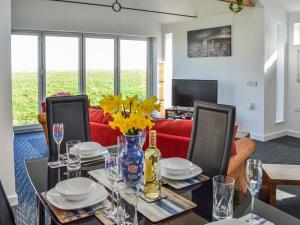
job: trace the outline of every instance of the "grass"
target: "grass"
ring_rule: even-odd
[[[13,96],[13,122],[15,126],[30,124],[37,124],[38,104],[38,77],[37,73],[29,73],[21,72],[12,74]],[[86,92],[90,99],[92,105],[97,105],[103,94],[113,94],[114,90],[114,76],[113,71],[106,71],[86,71]],[[51,71],[47,73],[46,80],[46,89],[47,97],[59,92],[68,92],[72,94],[78,94],[78,81],[79,77],[77,72],[70,71],[57,72]],[[137,94],[141,99],[146,98],[146,74],[144,71],[136,70],[129,70],[125,71],[122,71],[121,78],[121,93],[125,96],[131,96]]]

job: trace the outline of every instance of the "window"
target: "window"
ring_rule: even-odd
[[[147,41],[141,40],[120,40],[120,53],[121,71],[120,80],[121,78],[120,87],[120,92],[125,96],[129,96],[138,95],[140,99],[145,99],[147,96]]]
[[[74,95],[79,93],[78,87],[79,87],[78,79],[79,77],[79,38],[74,37],[45,36],[45,55],[46,77],[46,96],[50,96],[57,93],[62,92],[68,92]]]
[[[97,106],[103,94],[118,94],[122,93],[125,96],[139,95],[139,99],[144,99],[153,92],[148,91],[153,89],[153,82],[156,71],[149,66],[154,66],[153,59],[154,50],[150,51],[152,39],[105,35],[60,32],[26,31],[22,31],[14,30],[12,37],[12,60],[13,100],[14,126],[23,126],[19,130],[30,129],[39,127],[27,126],[37,124],[36,116],[40,111],[40,104],[47,97],[60,92],[68,92],[73,95],[80,94],[88,94],[92,106]]]
[[[102,95],[107,94],[114,94],[114,47],[115,43],[114,39],[89,38],[85,38],[86,58],[85,56],[86,72],[86,92],[90,99],[92,105],[98,105],[100,99]]]
[[[300,45],[300,23],[294,23],[294,33],[293,44],[296,45]]]
[[[284,24],[277,24],[277,50],[276,71],[276,119],[275,123],[281,123],[285,121],[285,64],[286,60],[285,55],[286,32],[286,30]]]
[[[36,117],[38,112],[38,35],[12,35],[11,41],[12,65],[12,91],[13,113],[13,122],[14,126],[19,126],[33,124],[37,123]]]

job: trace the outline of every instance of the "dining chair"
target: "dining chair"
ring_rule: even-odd
[[[13,213],[6,195],[3,187],[1,181],[0,182],[0,218],[0,225],[15,225],[15,222]]]
[[[203,169],[203,173],[211,178],[217,175],[226,175],[230,158],[234,131],[236,110],[234,106],[223,105],[199,101],[195,101],[194,106],[193,124],[192,133],[187,159],[191,161]],[[207,219],[211,219],[212,215],[212,196],[213,192],[212,187],[212,181],[204,183],[202,188],[196,192],[192,192],[192,197],[198,205],[203,206],[198,208],[198,213]]]
[[[194,112],[192,134],[187,158],[191,161],[202,168],[204,174],[210,177],[217,175],[226,175],[230,157],[235,123],[235,107],[231,106],[205,102],[195,101],[194,106]]]
[[[60,150],[62,154],[66,152],[66,141],[71,140],[90,141],[91,137],[90,136],[89,115],[88,108],[88,97],[85,95],[78,95],[76,96],[68,96],[50,97],[46,98],[46,107],[47,127],[48,135],[49,157],[52,160],[57,160],[57,147],[53,137],[53,125],[56,123],[63,123],[64,127],[64,135]]]

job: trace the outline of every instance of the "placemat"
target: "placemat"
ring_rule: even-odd
[[[95,217],[101,221],[104,225],[112,225],[116,224],[116,221],[112,221],[111,219],[106,216],[106,214],[105,210],[110,208],[111,206],[111,202],[107,199],[93,206],[82,209],[76,210],[63,210],[55,207],[48,202],[46,198],[46,192],[41,193],[41,194],[45,202],[50,208],[55,215],[58,220],[61,224],[65,224],[73,222],[82,219],[92,216],[97,216]]]
[[[157,223],[161,221],[172,217],[197,207],[197,205],[187,199],[164,187],[163,186],[161,190],[163,195],[166,195],[166,198],[150,203],[139,197],[138,204],[138,212],[153,223]],[[104,169],[98,169],[100,170],[89,171],[89,175],[90,175],[101,183],[110,190],[111,186],[105,175]],[[127,185],[122,182],[117,182],[117,188],[122,189]],[[129,204],[133,204],[134,200],[129,197],[126,200]]]
[[[273,225],[275,224],[271,222],[255,214],[254,213],[254,217],[253,217],[256,223],[254,224],[265,225]],[[251,213],[250,213],[238,219],[245,222],[246,222],[250,224],[253,224],[249,221],[251,221]]]
[[[171,180],[166,178],[162,178],[163,181],[167,184],[173,188],[178,190],[181,189],[186,188],[193,185],[209,180],[210,178],[206,176],[201,174],[202,175],[197,176],[197,177],[185,180],[175,181],[176,180]]]

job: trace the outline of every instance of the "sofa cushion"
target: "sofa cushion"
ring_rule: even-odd
[[[156,130],[157,133],[162,133],[176,136],[187,137],[191,137],[192,124],[192,120],[158,120],[154,121],[155,124],[152,129]]]
[[[91,108],[89,108],[89,116],[90,122],[98,123],[102,123],[103,117],[104,119],[104,114],[102,110]]]
[[[102,124],[104,124],[108,125],[110,121],[113,121],[113,119],[111,115],[109,114],[105,114],[102,120]]]

